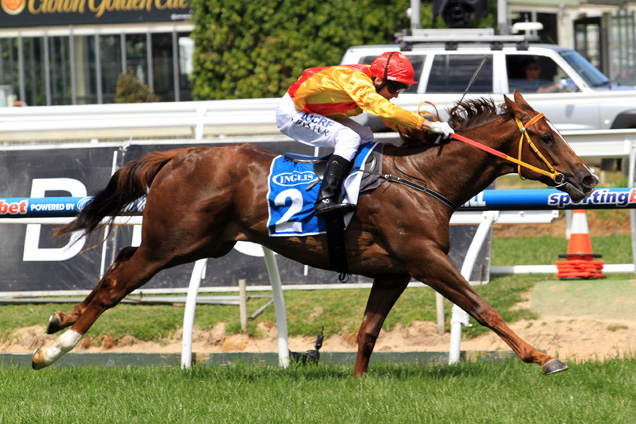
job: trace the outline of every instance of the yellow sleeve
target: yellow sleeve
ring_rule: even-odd
[[[418,114],[406,110],[392,103],[377,93],[375,87],[369,79],[357,72],[350,72],[344,88],[347,93],[356,103],[361,109],[371,114],[378,116],[386,121],[412,128],[420,128],[423,124],[424,118]],[[347,79],[342,77],[341,81]]]
[[[398,124],[387,120],[383,118],[380,118],[386,126],[394,130],[398,130],[397,129]]]

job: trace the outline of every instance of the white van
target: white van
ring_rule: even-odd
[[[636,102],[634,98],[634,87],[619,87],[612,84],[609,79],[575,51],[561,46],[529,43],[525,36],[496,36],[492,30],[424,30],[401,37],[401,44],[350,47],[343,56],[341,64],[370,63],[384,51],[401,51],[409,58],[415,69],[416,83],[392,102],[408,110],[417,111],[421,101],[432,101],[439,110],[442,120],[447,119],[446,109],[450,108],[461,98],[476,70],[485,58],[482,69],[465,98],[492,96],[496,103],[503,103],[503,94],[511,94],[517,89],[535,109],[543,113],[561,130],[586,130],[616,128],[636,128]],[[377,131],[385,127],[378,118],[364,114],[355,119]],[[538,68],[539,81],[530,82],[525,78],[524,69],[529,63]],[[426,110],[433,111],[429,105]]]

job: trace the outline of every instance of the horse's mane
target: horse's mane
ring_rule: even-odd
[[[509,115],[508,107],[504,104],[499,107],[500,111],[498,114],[498,107],[491,98],[480,98],[457,102],[455,106],[449,111],[449,125],[457,132],[462,131],[482,125],[491,121],[500,116]],[[437,135],[427,130],[419,129],[412,129],[403,127],[399,127],[400,136],[403,142],[408,145],[427,144],[434,141],[437,137]]]

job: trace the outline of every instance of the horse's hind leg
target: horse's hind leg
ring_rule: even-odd
[[[58,311],[56,312],[50,317],[47,329],[47,334],[53,334],[72,325],[76,322],[92,300],[96,293],[100,291],[103,284],[104,279],[102,279],[85,299],[74,307],[73,311],[68,314]],[[129,260],[137,250],[137,247],[126,247],[120,251],[116,259],[111,267],[111,269],[122,264],[124,262]]]
[[[367,373],[369,361],[379,334],[386,317],[396,302],[407,286],[410,279],[408,276],[392,279],[375,279],[369,296],[362,323],[357,337],[358,349],[354,370],[354,376],[358,377]]]
[[[68,326],[72,324],[71,328],[60,335],[53,346],[48,348],[40,348],[33,354],[32,365],[34,369],[40,369],[50,365],[75,347],[81,338],[100,315],[106,310],[115,306],[128,294],[145,283],[162,268],[164,264],[148,258],[139,249],[135,252],[125,249],[120,252],[118,257],[109,270],[97,286],[84,302],[65,318],[64,325]]]

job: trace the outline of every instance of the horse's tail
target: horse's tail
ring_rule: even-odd
[[[105,217],[109,217],[108,223],[112,223],[117,215],[121,213],[126,206],[146,193],[155,177],[166,163],[182,152],[182,148],[165,152],[153,152],[139,159],[133,160],[115,172],[104,189],[97,192],[72,222],[56,230],[54,234],[59,238],[64,237],[68,238],[73,232],[83,231],[83,235],[89,236],[94,232]]]

